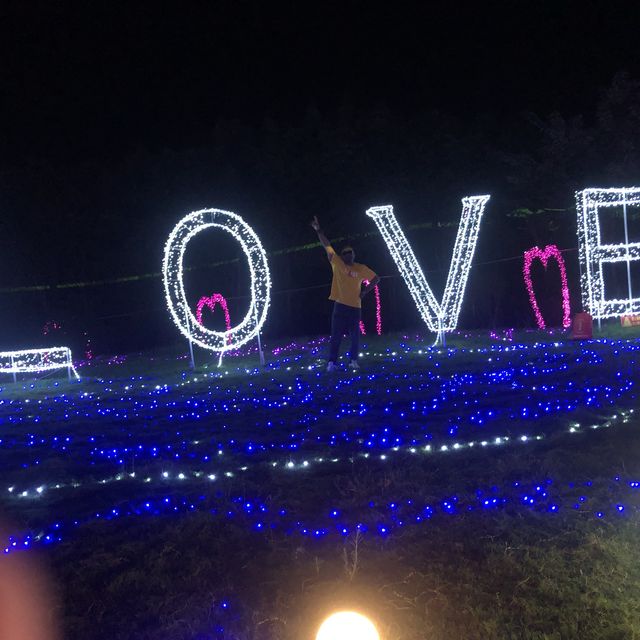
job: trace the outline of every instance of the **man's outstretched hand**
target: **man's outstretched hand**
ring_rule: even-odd
[[[330,247],[329,241],[321,229],[317,216],[314,216],[311,222],[310,221],[310,226],[315,230],[318,235],[318,238],[320,242],[325,248]],[[329,259],[332,260],[332,253]]]

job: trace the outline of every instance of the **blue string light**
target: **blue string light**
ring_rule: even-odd
[[[625,340],[602,340],[577,344],[571,349],[558,341],[529,345],[502,343],[478,349],[431,349],[406,338],[393,349],[367,353],[369,371],[330,380],[310,360],[324,345],[320,342],[286,345],[265,372],[241,368],[183,375],[176,381],[158,383],[148,376],[116,377],[60,386],[56,381],[26,397],[15,396],[15,387],[0,389],[0,449],[4,476],[12,482],[3,488],[7,500],[46,499],[50,491],[105,485],[115,481],[153,483],[165,489],[170,485],[230,478],[260,466],[284,473],[307,470],[356,457],[384,461],[394,454],[446,455],[455,451],[530,442],[559,431],[572,433],[627,422],[635,400],[635,389],[640,372],[636,363],[640,346]],[[444,497],[440,503],[427,505],[398,500],[381,509],[380,521],[350,518],[339,505],[324,507],[325,519],[312,524],[295,518],[288,504],[263,510],[255,500],[247,501],[256,516],[249,526],[263,531],[274,527],[318,538],[334,533],[345,536],[358,529],[386,536],[408,523],[428,520],[440,513],[453,517],[472,510],[509,506],[540,507],[552,514],[569,510],[584,510],[581,495],[568,502],[530,486],[520,494],[484,494],[481,502],[466,502],[457,496]],[[75,527],[92,520],[202,510],[208,499],[166,496],[160,504],[157,497],[121,504],[72,521],[60,520],[41,528],[45,533],[14,538],[6,549],[55,542]],[[589,418],[593,409],[616,407],[608,419],[595,423]],[[627,512],[621,500],[597,510],[602,516]],[[72,470],[64,476],[51,477],[50,463],[60,460]],[[238,506],[217,505],[215,516],[239,517]],[[127,364],[126,359],[115,359],[112,371]]]
[[[67,521],[58,521],[42,527],[38,531],[12,535],[5,541],[3,550],[5,554],[38,546],[46,546],[62,541],[80,527],[94,521],[112,521],[120,518],[149,517],[192,512],[208,512],[211,517],[218,520],[232,520],[256,532],[274,531],[316,539],[332,536],[348,536],[358,531],[384,537],[391,535],[404,527],[428,523],[438,516],[459,517],[488,510],[507,509],[512,513],[521,510],[554,515],[560,513],[568,514],[578,512],[600,520],[610,516],[623,516],[629,508],[636,512],[640,507],[638,490],[640,482],[636,480],[623,480],[618,476],[611,481],[589,481],[556,483],[549,478],[536,482],[517,481],[505,483],[501,486],[479,487],[473,491],[442,496],[427,503],[416,497],[394,499],[384,504],[368,501],[366,509],[356,508],[355,512],[366,513],[360,519],[348,521],[341,508],[329,508],[324,522],[321,516],[311,522],[297,516],[293,509],[244,495],[228,497],[219,492],[213,497],[200,494],[143,498],[128,502]],[[609,503],[603,504],[601,486],[606,483]],[[584,494],[596,492],[596,499]]]

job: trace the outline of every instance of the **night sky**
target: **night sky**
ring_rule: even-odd
[[[510,117],[524,110],[544,114],[557,110],[566,114],[588,110],[615,73],[624,70],[636,75],[640,70],[638,39],[640,4],[628,2],[531,2],[417,3],[418,9],[407,3],[338,2],[334,3],[194,2],[181,3],[97,2],[20,2],[4,3],[1,16],[2,148],[5,162],[35,155],[59,159],[110,158],[136,147],[188,146],[201,139],[220,117],[259,122],[267,116],[285,120],[298,117],[308,108],[331,109],[347,103],[358,109],[381,103],[404,114],[433,108],[468,119],[485,114]]]
[[[308,220],[318,214],[329,235],[359,239],[363,261],[374,260],[387,276],[396,273],[363,211],[372,204],[393,203],[403,224],[428,223],[443,231],[412,236],[425,268],[441,275],[447,269],[461,197],[475,193],[492,194],[477,255],[478,263],[514,259],[512,267],[493,273],[490,266],[474,270],[476,298],[467,304],[469,326],[522,326],[530,320],[518,259],[528,247],[550,243],[576,250],[574,191],[587,186],[633,186],[640,171],[640,2],[530,1],[434,3],[311,2],[18,2],[4,2],[0,16],[0,335],[17,343],[28,340],[53,318],[68,328],[69,338],[102,329],[103,349],[137,348],[140,335],[124,346],[108,343],[108,338],[138,329],[147,338],[144,320],[151,315],[167,340],[174,336],[164,308],[160,271],[163,244],[176,222],[188,212],[205,207],[227,208],[244,216],[255,228],[269,252],[314,243]],[[271,324],[290,334],[306,323],[310,330],[323,331],[325,295],[316,293],[328,277],[321,251],[286,253],[272,263],[275,291],[299,291]],[[246,294],[243,274],[210,267],[216,260],[237,259],[239,248],[231,241],[202,237],[190,249],[188,261],[202,277],[190,285],[193,299],[215,290],[232,297]],[[480,292],[491,287],[497,299],[486,301]],[[298,323],[294,305],[310,316]]]

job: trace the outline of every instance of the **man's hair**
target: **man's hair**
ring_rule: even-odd
[[[344,253],[345,251],[349,251],[349,250],[355,253],[355,252],[352,246],[348,244],[346,245],[345,245],[341,248],[340,253]]]

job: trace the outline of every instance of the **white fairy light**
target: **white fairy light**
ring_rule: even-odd
[[[70,377],[72,372],[78,380],[79,376],[73,364],[71,350],[67,347],[52,347],[48,348],[19,350],[15,351],[0,352],[0,373],[9,373],[14,374],[21,373],[37,373],[61,369],[67,369]]]
[[[436,299],[409,243],[397,221],[391,205],[372,207],[367,210],[367,215],[375,221],[392,256],[407,286],[423,320],[431,331],[436,332],[441,336],[445,331],[452,331],[456,329],[463,297],[477,240],[481,218],[490,195],[466,197],[462,199],[463,207],[446,284],[441,305]]]
[[[640,313],[640,298],[632,296],[630,273],[630,262],[640,260],[640,242],[629,242],[627,224],[627,206],[640,206],[640,188],[589,188],[576,193],[578,221],[579,255],[581,270],[580,280],[583,308],[596,318],[614,317]],[[623,207],[625,238],[624,243],[602,244],[601,237],[599,210],[603,207]],[[627,262],[628,297],[619,299],[606,299],[605,294],[605,285],[602,265],[616,262]]]
[[[256,233],[241,217],[234,213],[217,209],[204,209],[187,215],[178,223],[169,236],[164,250],[163,273],[165,292],[168,307],[175,324],[183,335],[203,348],[220,353],[240,347],[258,335],[266,319],[270,298],[271,282],[266,253]],[[250,285],[251,301],[246,315],[239,324],[224,332],[216,331],[206,328],[198,322],[187,301],[184,284],[184,256],[188,242],[197,234],[208,228],[217,228],[229,233],[241,246],[247,258],[250,272]]]

